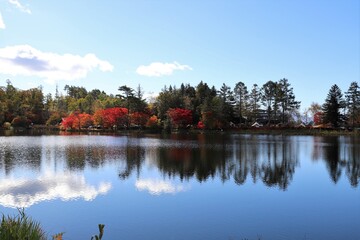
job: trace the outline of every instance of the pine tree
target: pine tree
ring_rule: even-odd
[[[270,122],[274,113],[274,108],[273,108],[275,100],[276,95],[276,91],[277,85],[276,83],[272,81],[269,81],[263,85],[261,89],[262,95],[262,103],[265,107],[267,112],[268,124],[270,124]]]
[[[348,116],[350,120],[353,127],[355,126],[355,122],[359,120],[360,112],[360,87],[359,87],[357,82],[352,82],[348,90],[345,94],[346,102],[346,107],[348,110]]]
[[[324,104],[323,105],[322,110],[323,108],[323,122],[332,124],[332,126],[336,128],[340,126],[340,125],[343,121],[343,117],[340,111],[343,107],[344,109],[344,102],[342,93],[340,88],[335,84],[330,88],[330,89]]]
[[[239,118],[241,124],[245,118],[247,106],[248,96],[248,91],[246,85],[242,82],[238,82],[235,86],[234,91],[234,95],[237,111]]]
[[[260,103],[259,105],[261,98],[261,92],[257,84],[253,84],[253,86],[249,95],[249,100],[251,112],[252,112],[253,120],[256,121],[258,115],[258,111],[260,107]]]
[[[233,93],[231,90],[231,88],[224,83],[223,84],[218,92],[219,96],[219,97],[221,100],[220,104],[221,108],[221,114],[224,125],[226,125],[231,121],[233,120],[234,116],[233,106],[235,103]]]
[[[281,109],[282,123],[284,123],[289,120],[289,115],[294,111],[300,108],[300,103],[302,102],[295,100],[295,96],[293,92],[293,89],[288,81],[288,79],[283,78],[278,81],[277,86],[277,90],[276,97],[274,105],[280,104],[279,105]],[[274,106],[274,107],[275,112],[278,108]]]

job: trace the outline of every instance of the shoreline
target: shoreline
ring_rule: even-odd
[[[57,127],[38,126],[31,128],[26,128],[0,129],[0,136],[12,136],[21,135],[25,136],[40,135],[74,135],[78,134],[99,135],[105,135],[109,134],[114,135],[118,135],[131,133],[146,134],[216,134],[220,133],[235,134],[235,133],[240,134],[272,135],[317,136],[360,136],[360,130],[354,130],[354,131],[339,129],[325,129],[303,128],[237,128],[205,130],[201,129],[174,129],[170,131],[166,131],[162,129],[151,129],[143,128],[141,129],[137,128],[117,130],[109,129],[91,129],[69,130],[62,130]]]

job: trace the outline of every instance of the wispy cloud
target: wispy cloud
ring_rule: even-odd
[[[22,5],[18,0],[8,0],[9,3],[13,5],[18,9],[21,11],[26,13],[31,14],[31,10],[26,6]]]
[[[162,181],[164,180],[148,179],[139,179],[141,180],[137,180],[135,184],[136,188],[140,191],[148,191],[151,195],[172,194],[177,194],[175,193],[186,191],[185,187],[181,185],[176,185],[170,182]]]
[[[1,12],[0,11],[0,29],[5,29],[6,27],[2,17]]]
[[[169,63],[154,62],[147,66],[143,65],[142,65],[137,68],[136,72],[140,75],[152,77],[158,77],[166,75],[172,75],[175,70],[182,70],[180,71],[188,70],[192,70],[191,66],[186,65],[182,65],[176,62],[170,63]]]
[[[12,75],[35,76],[42,78],[49,83],[53,83],[59,80],[74,80],[84,78],[86,77],[88,73],[94,69],[98,69],[103,72],[112,71],[113,67],[109,62],[98,59],[94,54],[90,53],[82,57],[82,56],[70,54],[65,54],[61,55],[56,53],[40,51],[28,45],[19,45],[15,46],[9,46],[4,48],[0,48],[0,73]]]

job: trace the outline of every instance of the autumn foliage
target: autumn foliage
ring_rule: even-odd
[[[314,114],[314,124],[317,125],[321,124],[323,123],[322,118],[323,120],[323,114],[322,112],[318,112]]]
[[[155,115],[152,116],[147,120],[146,127],[153,128],[157,128],[159,123],[159,120],[157,116]]]
[[[204,129],[205,127],[204,123],[201,121],[199,121],[197,125],[197,128],[200,129]]]
[[[111,128],[115,126],[118,127],[123,127],[127,125],[128,121],[128,110],[125,108],[114,107],[116,108],[101,109],[95,112],[93,117],[94,119],[94,124],[96,125],[100,125],[104,128]]]
[[[192,124],[193,119],[192,116],[192,111],[187,109],[177,108],[170,108],[167,112],[169,118],[173,126],[180,128],[186,127],[187,125]]]
[[[91,115],[90,114],[74,112],[67,117],[63,118],[61,124],[64,129],[76,129],[87,128],[93,124],[93,119]]]
[[[135,112],[131,114],[130,113],[130,118],[131,124],[138,126],[144,127],[146,124],[149,118],[149,115],[145,113],[141,112]]]

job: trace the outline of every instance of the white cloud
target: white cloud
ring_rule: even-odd
[[[135,184],[136,188],[140,191],[147,191],[152,195],[170,194],[174,194],[180,192],[186,191],[185,187],[181,185],[175,185],[170,182],[162,181],[164,180],[144,179],[140,179],[142,180],[137,180]]]
[[[172,75],[175,70],[192,70],[191,66],[186,65],[182,65],[176,62],[170,63],[169,63],[154,62],[147,66],[143,65],[142,65],[137,68],[136,72],[140,75],[152,77],[158,77],[166,75]]]
[[[1,12],[0,11],[0,29],[5,29],[6,27],[2,17]]]
[[[87,76],[88,72],[97,68],[102,71],[112,71],[113,67],[109,62],[98,59],[94,54],[90,53],[83,56],[68,54],[61,55],[59,54],[48,52],[42,52],[28,45],[18,45],[16,46],[9,46],[4,48],[0,48],[0,73],[12,75],[35,76],[39,77],[50,83],[60,80],[72,80],[84,78]]]
[[[86,201],[90,201],[94,199],[99,195],[105,195],[111,188],[111,184],[106,182],[100,182],[97,188],[86,183],[84,176],[76,175],[72,175],[68,173],[62,174],[49,174],[33,179],[25,179],[13,178],[0,180],[0,205],[12,208],[26,208],[40,202],[58,199],[65,201],[73,200],[81,198]]]
[[[27,7],[23,5],[17,0],[8,0],[9,3],[12,4],[21,11],[26,13],[31,14],[31,10]]]

